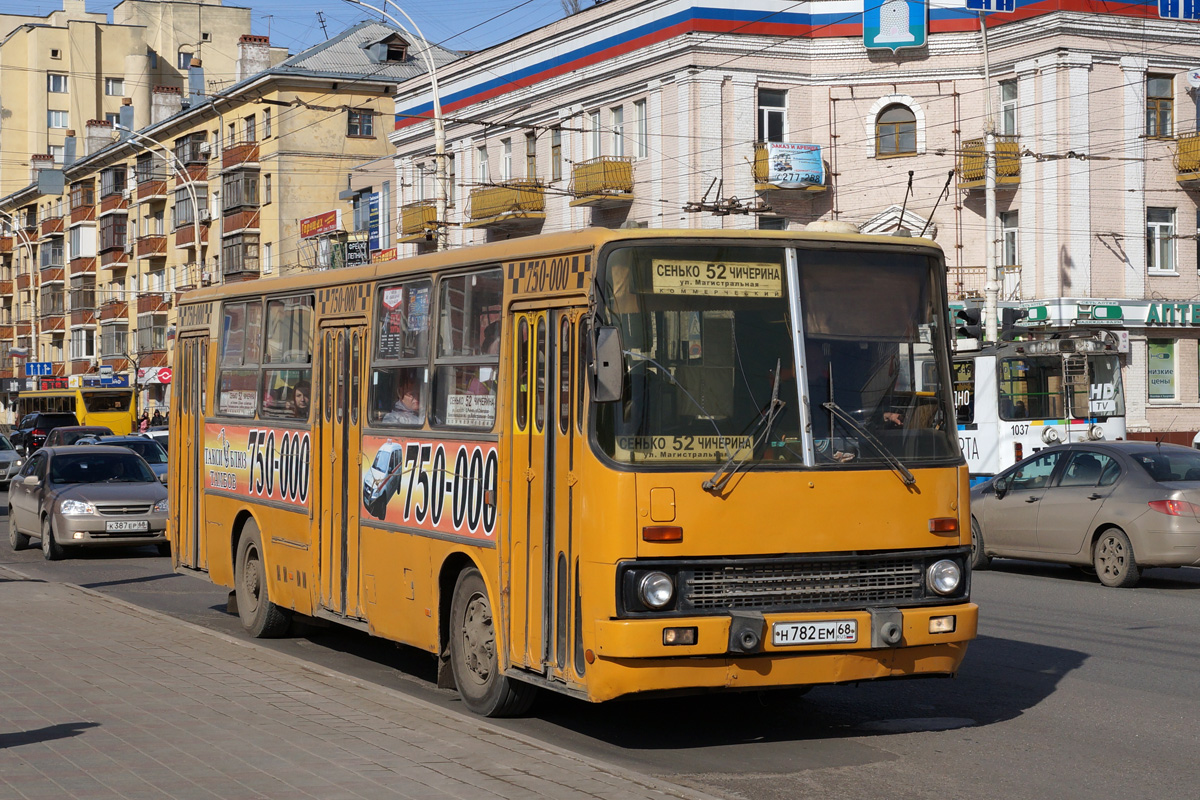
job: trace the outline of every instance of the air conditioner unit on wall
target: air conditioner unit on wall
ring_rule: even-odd
[[[209,222],[211,219],[211,213],[209,209],[206,208],[199,211],[199,218],[198,216],[200,222]]]
[[[133,191],[129,188],[127,188],[122,191],[123,198],[127,201],[132,198]]]
[[[204,155],[208,155],[211,151],[211,142],[203,142],[199,144],[199,150],[200,154]]]

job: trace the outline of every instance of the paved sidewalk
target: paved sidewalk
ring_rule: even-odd
[[[707,795],[603,764],[506,731],[477,718],[441,709],[393,690],[322,672],[296,659],[74,586],[23,579],[0,567],[0,800],[11,798],[206,798],[350,799],[537,798],[703,798]]]

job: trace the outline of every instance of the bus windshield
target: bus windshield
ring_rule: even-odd
[[[597,405],[597,443],[612,459],[628,463],[711,466],[730,460],[836,468],[879,467],[895,457],[908,464],[958,459],[960,451],[950,430],[944,331],[940,332],[934,259],[922,254],[797,249],[799,297],[789,290],[785,246],[680,245],[632,246],[611,250],[605,264],[604,321],[619,326],[625,357],[625,383],[622,401]],[[797,308],[806,343],[796,348],[793,306]],[[769,415],[774,391],[784,405]],[[803,354],[803,370],[796,368],[796,353]],[[796,375],[808,376],[802,387]]]
[[[82,394],[84,404],[88,413],[126,412],[130,410],[132,399],[132,390],[100,391],[90,391],[84,390]]]

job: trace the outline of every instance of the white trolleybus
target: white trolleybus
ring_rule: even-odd
[[[991,477],[1041,448],[1068,441],[1111,440],[1126,437],[1125,408],[1119,360],[1114,339],[1106,334],[1081,332],[1021,341],[990,343],[972,351],[958,350],[953,359],[958,438],[973,484]]]

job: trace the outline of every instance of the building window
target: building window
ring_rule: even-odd
[[[256,131],[256,122],[254,114],[244,118],[243,122],[244,142],[254,142],[257,140]]]
[[[556,181],[561,180],[563,176],[562,169],[562,131],[558,128],[551,129],[551,180]]]
[[[70,202],[70,207],[72,210],[91,206],[95,204],[95,191],[94,184],[91,180],[83,182],[78,182],[71,185]]]
[[[150,182],[162,181],[166,179],[166,164],[163,158],[155,153],[148,153],[138,156],[135,167],[135,179],[138,184],[142,184]]]
[[[109,112],[104,115],[107,123],[115,128],[116,126],[120,124],[120,116],[119,112]]]
[[[176,229],[186,226],[193,225],[196,220],[193,212],[192,195],[186,187],[175,190],[174,225]],[[207,186],[203,184],[196,184],[192,187],[196,194],[196,201],[199,205],[202,220],[208,208]]]
[[[1175,339],[1148,339],[1147,346],[1148,399],[1152,402],[1171,402],[1177,400],[1175,352]]]
[[[393,41],[386,44],[386,61],[392,63],[404,63],[407,59],[407,45],[402,42]]]
[[[183,164],[205,164],[208,157],[200,150],[204,142],[204,133],[197,133],[185,136],[175,141],[174,154],[177,160]]]
[[[589,158],[598,158],[602,153],[601,120],[600,113],[598,111],[590,113],[590,147]]]
[[[502,155],[500,180],[504,181],[512,178],[512,144],[511,139],[501,139]]]
[[[1174,209],[1164,208],[1146,208],[1146,232],[1147,266],[1149,271],[1174,273],[1176,268],[1174,256],[1175,213]]]
[[[272,136],[272,118],[271,109],[268,108],[263,110],[263,124],[264,138],[268,138]]]
[[[485,185],[490,182],[490,174],[488,160],[488,153],[486,145],[482,145],[477,148],[478,169],[478,180],[481,185]]]
[[[100,217],[99,222],[99,246],[100,251],[122,249],[126,246],[128,224],[125,215],[111,214]]]
[[[1153,138],[1168,138],[1172,136],[1173,124],[1172,116],[1173,104],[1173,83],[1171,77],[1163,76],[1147,76],[1146,83],[1146,136]]]
[[[122,193],[126,186],[126,169],[124,165],[101,170],[101,184],[100,196],[103,197]]]
[[[50,58],[56,60],[60,60],[62,57],[62,51],[56,48],[52,48],[50,51]]]
[[[447,168],[447,184],[446,189],[448,205],[453,206],[455,202],[456,192],[456,155],[454,152],[446,154]]]
[[[48,154],[51,155],[56,166],[62,166],[65,154],[65,148],[61,145],[48,145]]]
[[[1017,133],[1017,92],[1018,86],[1016,80],[1000,81],[1000,126],[999,134],[1014,137]]]
[[[369,109],[350,109],[348,112],[348,121],[347,136],[353,137],[374,138],[373,121],[373,112]]]
[[[257,273],[259,269],[259,243],[257,234],[240,234],[224,238],[222,242],[222,270],[225,275],[247,272]]]
[[[625,153],[624,126],[623,107],[615,107],[611,109],[611,121],[613,141],[613,156],[623,157]]]
[[[1020,264],[1019,247],[1019,211],[1013,211],[1003,212],[998,215],[1000,225],[999,258],[999,264],[1003,266],[1015,266]]]
[[[876,122],[876,157],[885,157],[916,154],[916,119],[914,113],[906,106],[897,104],[886,107],[878,116]]]
[[[48,110],[48,127],[54,129],[64,129],[68,127],[68,112],[64,111]]]
[[[243,206],[258,206],[258,173],[246,171],[226,174],[223,179],[222,208],[227,210]]]
[[[273,268],[273,243],[264,243],[262,251],[262,270],[263,274],[268,274],[272,272]]]
[[[89,359],[95,356],[95,330],[86,328],[73,328],[70,333],[70,359],[75,360]],[[72,303],[73,309],[76,304]]]
[[[265,174],[263,177],[263,188],[264,194],[263,203],[264,205],[272,203],[272,174]]]
[[[183,70],[187,70],[192,66],[193,53],[185,51],[180,51],[178,54],[178,62],[177,60],[178,69]]]
[[[783,142],[785,135],[786,103],[786,90],[758,89],[758,142]]]
[[[67,74],[48,73],[48,91],[51,93],[68,93],[67,80]]]
[[[527,179],[534,180],[537,175],[537,165],[536,134],[532,133],[525,133],[526,153],[526,160],[525,175]]]
[[[636,133],[637,138],[636,147],[636,156],[639,158],[644,158],[648,156],[648,125],[647,106],[645,100],[639,100],[634,102]]]
[[[786,219],[783,217],[777,217],[759,216],[757,219],[757,229],[762,230],[782,231],[786,230]]]
[[[413,199],[419,202],[426,199],[426,171],[424,163],[417,163],[413,165]]]

